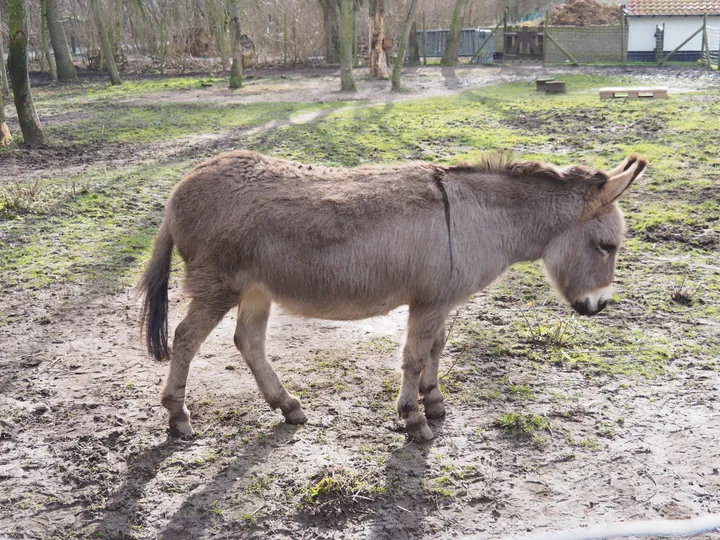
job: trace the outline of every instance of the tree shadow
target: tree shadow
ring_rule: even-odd
[[[452,90],[456,90],[460,88],[460,84],[459,80],[456,75],[455,66],[443,66],[441,69],[441,73],[443,77],[443,83],[448,89]]]

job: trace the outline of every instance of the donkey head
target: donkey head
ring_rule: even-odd
[[[629,156],[621,165],[607,173],[607,178],[587,187],[589,191],[585,200],[585,206],[579,219],[570,227],[554,238],[543,253],[543,261],[549,277],[558,290],[579,314],[592,316],[604,309],[611,298],[617,252],[622,242],[625,230],[624,217],[616,202],[633,181],[641,176],[646,166],[646,161],[635,156]]]

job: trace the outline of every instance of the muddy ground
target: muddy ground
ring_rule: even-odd
[[[149,359],[138,338],[139,305],[130,288],[148,254],[149,239],[118,261],[103,258],[91,267],[81,258],[49,277],[28,274],[34,246],[57,237],[57,250],[64,254],[65,214],[80,204],[76,201],[29,206],[3,216],[0,249],[30,249],[5,256],[0,286],[0,538],[447,538],[472,533],[488,539],[622,520],[664,517],[684,518],[720,510],[720,341],[718,237],[715,183],[720,176],[715,156],[702,163],[705,183],[653,191],[653,170],[624,207],[631,221],[630,240],[619,267],[617,285],[623,296],[592,322],[574,317],[548,288],[537,265],[514,270],[471,300],[454,318],[441,366],[448,418],[431,426],[437,438],[424,446],[408,441],[392,407],[400,382],[399,355],[407,310],[360,322],[311,321],[290,317],[275,308],[270,321],[267,352],[284,384],[301,399],[310,421],[304,427],[289,426],[265,404],[232,342],[235,314],[228,314],[206,342],[192,365],[187,394],[196,434],[190,439],[170,439],[158,398],[167,365]],[[183,171],[199,158],[246,144],[273,145],[286,129],[320,129],[329,111],[319,109],[288,117],[259,120],[255,125],[148,142],[55,142],[42,149],[14,148],[0,156],[0,183],[24,189],[42,179],[68,180],[113,171],[113,186],[135,177],[131,173],[178,162]],[[240,103],[344,101],[335,71],[258,73],[242,93],[221,88],[152,92],[113,98],[113,103]],[[539,69],[464,68],[453,71],[422,67],[405,78],[409,93],[388,95],[387,84],[360,80],[360,94],[340,107],[360,110],[393,101],[445,97],[486,85],[533,80]],[[503,129],[549,140],[552,148],[565,152],[565,137],[590,140],[590,153],[620,137],[643,145],[667,127],[652,121],[629,123],[620,132],[600,126],[588,136],[593,111],[573,109],[572,114],[519,112],[503,120]],[[679,94],[693,100],[718,99],[708,88],[719,81],[699,71],[662,71]],[[171,181],[139,187],[136,204],[150,213],[131,225],[154,231]],[[681,200],[708,211],[666,221],[632,218]],[[82,121],[83,107],[47,106],[46,124]],[[187,304],[176,272],[171,290],[171,329],[177,325]],[[614,77],[626,72],[587,70],[559,73]],[[646,69],[632,76],[643,83],[662,75]],[[691,167],[701,159],[685,154],[676,166]],[[96,194],[109,200],[114,192],[103,186]],[[103,215],[90,226],[104,227]]]

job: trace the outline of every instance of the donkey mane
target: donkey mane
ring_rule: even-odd
[[[521,160],[514,157],[511,153],[502,151],[486,152],[471,162],[462,162],[449,169],[459,172],[482,172],[499,173],[506,177],[551,181],[565,184],[570,183],[574,184],[581,183],[595,186],[604,184],[609,178],[605,172],[585,166],[574,166],[562,169],[534,160]]]

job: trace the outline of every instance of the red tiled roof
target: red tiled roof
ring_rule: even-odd
[[[709,14],[716,15],[720,14],[720,0],[628,0],[627,5],[627,12],[629,16],[650,15],[698,15]]]

